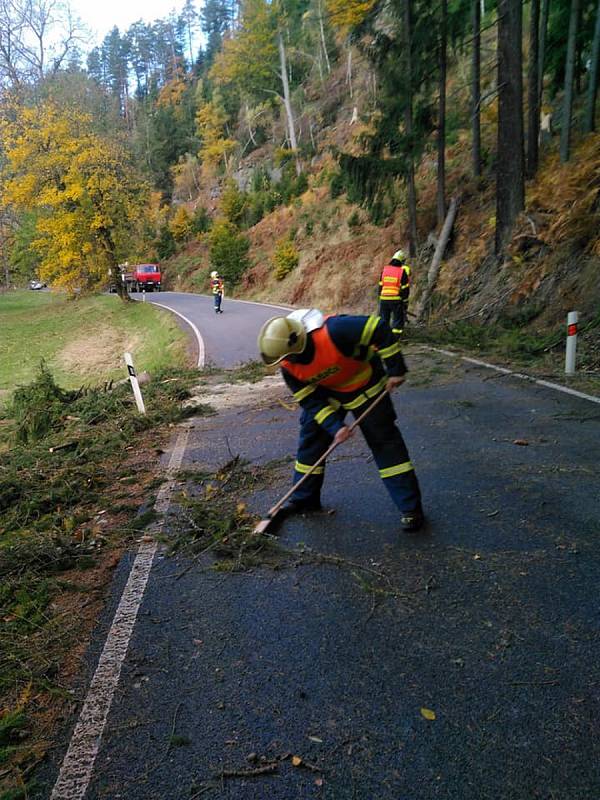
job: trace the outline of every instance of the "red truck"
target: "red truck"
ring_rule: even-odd
[[[133,291],[160,291],[161,287],[161,273],[159,265],[155,264],[140,264],[131,267],[127,265],[121,268],[121,276],[123,281],[126,285],[128,290]]]

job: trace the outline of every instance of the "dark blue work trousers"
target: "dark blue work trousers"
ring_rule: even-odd
[[[418,482],[401,433],[395,422],[396,415],[389,395],[380,402],[360,424],[360,428],[372,452],[382,480],[393,501],[402,513],[421,510],[421,496]],[[300,434],[294,476],[294,483],[298,482],[307,472],[309,467],[314,464],[332,443],[332,437],[304,411],[300,420]],[[318,504],[324,479],[325,465],[321,463],[315,474],[311,475],[293,495],[294,500]],[[352,412],[357,418],[366,408],[366,403]]]
[[[392,328],[393,332],[399,336],[403,332],[405,321],[405,303],[401,300],[386,300],[380,299],[379,308],[379,314],[384,321]]]
[[[214,306],[214,308],[216,312],[220,312],[221,303],[222,299],[222,293],[218,292],[213,294]]]

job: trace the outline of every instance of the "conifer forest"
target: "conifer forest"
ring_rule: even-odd
[[[123,31],[115,27],[94,47],[70,11],[35,0],[0,0],[0,52],[2,168],[0,243],[4,285],[17,285],[35,277],[67,291],[95,291],[111,285],[122,262],[161,261],[171,286],[203,290],[210,268],[218,267],[232,289],[249,296],[267,288],[280,299],[332,305],[318,284],[338,281],[335,264],[342,260],[352,275],[336,293],[337,306],[357,307],[390,249],[402,245],[420,266],[421,316],[439,308],[504,307],[502,288],[532,316],[556,293],[566,275],[597,273],[600,244],[598,218],[600,143],[596,128],[600,27],[599,0],[386,0],[209,0],[193,3],[150,24],[139,20]],[[424,277],[450,215],[440,257],[445,259],[437,285],[425,286]]]

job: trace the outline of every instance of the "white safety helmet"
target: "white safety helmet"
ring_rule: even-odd
[[[210,273],[210,277],[213,278],[213,279],[218,277],[218,273],[217,271],[213,271]]]
[[[322,326],[324,321],[323,314],[316,309],[303,309],[293,312],[286,316],[279,316],[269,319],[261,328],[258,338],[258,348],[263,362],[270,366],[277,364],[289,355],[302,353],[306,346],[308,333]]]
[[[406,255],[404,250],[400,249],[393,254],[392,259],[393,260],[403,261],[406,259]]]
[[[309,309],[301,309],[293,311],[288,316],[288,318],[299,320],[304,327],[307,333],[309,333],[323,326],[324,322],[324,314],[318,309],[311,308]]]

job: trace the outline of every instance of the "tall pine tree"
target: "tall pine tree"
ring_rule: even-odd
[[[509,240],[515,220],[524,207],[524,168],[522,66],[522,0],[498,0],[498,134],[496,180],[496,224],[495,241],[497,253],[501,253]]]

